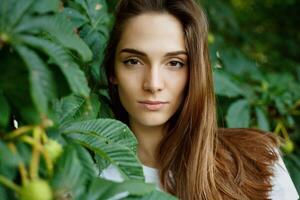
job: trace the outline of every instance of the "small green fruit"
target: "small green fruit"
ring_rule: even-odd
[[[282,148],[285,153],[289,153],[293,152],[294,148],[294,144],[292,140],[287,140],[286,139],[285,144],[282,145]]]
[[[51,189],[49,185],[45,180],[37,179],[29,182],[22,187],[20,195],[21,195],[20,198],[22,200],[52,200],[53,198],[52,190]]]
[[[6,43],[10,41],[10,38],[8,34],[4,33],[0,33],[0,40]]]
[[[59,157],[62,153],[63,151],[63,147],[62,149],[61,143],[60,145],[57,141],[50,139],[49,139],[45,145],[45,148],[49,155],[52,161],[55,162]]]

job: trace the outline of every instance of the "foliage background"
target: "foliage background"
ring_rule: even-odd
[[[300,87],[300,33],[299,20],[300,2],[295,0],[284,1],[272,0],[265,1],[253,0],[203,0],[202,2],[207,12],[210,23],[211,34],[209,39],[210,43],[211,57],[214,69],[216,90],[219,107],[219,125],[229,127],[253,127],[273,132],[282,138],[282,150],[285,163],[299,193],[300,190]]]
[[[109,193],[95,194],[96,185],[109,184],[91,178],[95,171],[104,169],[109,163],[120,162],[120,170],[127,174],[128,179],[143,179],[138,162],[133,154],[135,141],[129,130],[115,122],[100,121],[104,118],[111,117],[105,79],[99,67],[103,58],[103,50],[114,20],[112,14],[117,0],[91,0],[42,0],[38,1],[30,0],[19,1],[15,0],[0,0],[0,137],[0,175],[4,175],[17,184],[21,182],[18,173],[18,168],[21,161],[29,168],[31,146],[25,145],[17,139],[12,142],[21,153],[9,162],[7,158],[12,155],[9,149],[11,140],[4,140],[14,131],[17,122],[19,127],[30,126],[42,128],[48,136],[60,142],[66,150],[62,156],[66,161],[57,161],[56,167],[67,172],[65,176],[46,176],[47,167],[42,163],[39,172],[40,176],[49,180],[57,195],[72,194],[75,199],[80,199],[84,193],[88,196],[113,195]],[[200,2],[206,10],[210,24],[209,44],[218,103],[219,125],[227,127],[253,127],[273,132],[282,138],[284,160],[299,193],[300,192],[300,45],[299,14],[300,2],[296,0],[269,0],[265,1],[255,0],[202,0]],[[113,127],[117,130],[125,130],[126,134],[119,136],[129,140],[129,146],[115,143],[116,149],[107,148],[110,135],[117,134],[102,127]],[[82,174],[86,177],[84,183],[90,187],[80,188],[74,185],[67,189],[63,180],[72,178],[75,183]],[[160,194],[149,193],[152,189],[146,189],[140,195],[122,185],[113,186],[132,191],[133,197],[145,195],[145,199],[157,199]],[[126,149],[126,156],[133,160],[131,168],[121,159],[124,155],[115,156],[112,151]],[[14,196],[0,185],[0,200]],[[99,144],[93,143],[93,137],[104,137],[103,143]],[[96,163],[96,169],[88,168],[84,163]],[[91,137],[86,137],[79,133],[88,133]],[[74,163],[82,170],[73,169]],[[89,157],[83,147],[93,155]],[[48,122],[54,123],[50,128]]]

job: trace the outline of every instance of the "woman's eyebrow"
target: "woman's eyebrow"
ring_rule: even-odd
[[[120,54],[123,53],[130,53],[139,55],[144,56],[146,57],[147,55],[146,53],[135,49],[129,48],[125,48],[120,50]],[[169,52],[164,55],[165,57],[178,55],[182,54],[187,55],[187,52],[183,50],[181,50],[177,51]]]

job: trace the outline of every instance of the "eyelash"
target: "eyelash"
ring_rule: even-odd
[[[137,62],[141,62],[137,59],[127,59],[129,60],[125,60],[123,63],[126,65],[136,65],[134,64],[129,64],[129,62],[133,61]],[[185,64],[181,62],[173,60],[173,61],[168,62],[171,63],[175,64],[174,63],[175,61],[176,64],[180,64],[180,67],[177,67],[173,65],[172,68],[173,67],[180,68],[184,67]]]
[[[131,61],[135,61],[140,62],[136,59],[127,59],[129,60],[125,60],[123,63],[126,65],[136,65],[134,64],[127,64]]]

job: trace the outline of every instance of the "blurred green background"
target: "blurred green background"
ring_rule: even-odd
[[[273,132],[282,138],[282,149],[285,163],[298,191],[300,191],[300,25],[300,1],[294,0],[283,1],[277,0],[262,1],[258,0],[203,0],[201,2],[207,11],[211,33],[209,38],[211,55],[215,76],[215,84],[218,102],[219,125],[229,127],[253,127]]]

